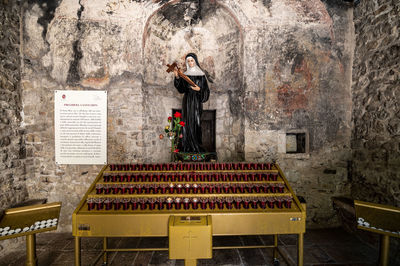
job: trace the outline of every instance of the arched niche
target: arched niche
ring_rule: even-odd
[[[216,1],[200,1],[196,4],[191,1],[172,1],[164,5],[150,16],[145,26],[142,45],[143,57],[143,76],[144,112],[152,117],[153,123],[146,124],[147,135],[154,134],[164,129],[158,125],[163,125],[165,116],[172,109],[179,109],[181,105],[181,96],[173,86],[173,74],[166,72],[166,65],[175,61],[184,67],[184,56],[191,51],[197,54],[202,69],[207,73],[211,95],[207,103],[203,104],[204,110],[216,110],[216,149],[220,160],[240,160],[243,153],[244,134],[243,119],[237,99],[243,88],[243,78],[242,74],[243,64],[243,39],[241,27],[237,20],[227,8]],[[149,142],[146,147],[146,154],[152,154],[152,158],[146,160],[164,160],[169,157],[163,144],[153,144]]]
[[[144,31],[143,42],[144,72],[144,82],[148,84],[161,85],[167,85],[171,79],[171,74],[166,73],[166,64],[176,61],[184,67],[184,56],[190,52],[195,52],[198,56],[202,68],[207,72],[211,87],[217,92],[222,92],[227,89],[236,90],[241,87],[242,79],[242,32],[240,26],[235,18],[226,7],[214,1],[195,3],[191,1],[173,1],[165,5],[155,12],[148,20]]]

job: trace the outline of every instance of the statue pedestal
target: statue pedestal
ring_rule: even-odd
[[[217,161],[218,157],[216,152],[207,152],[197,153],[183,152],[179,152],[175,154],[175,160],[173,161],[192,162],[204,162]]]

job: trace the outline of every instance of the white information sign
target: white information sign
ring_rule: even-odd
[[[55,159],[57,164],[107,164],[107,91],[55,91],[54,99],[55,105]]]

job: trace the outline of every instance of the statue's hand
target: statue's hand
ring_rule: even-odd
[[[191,86],[192,90],[199,91],[200,91],[200,87],[196,85],[197,86]]]
[[[179,78],[178,71],[177,69],[174,69],[174,73],[176,78]]]

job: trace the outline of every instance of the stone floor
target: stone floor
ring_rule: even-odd
[[[323,229],[307,230],[304,239],[304,265],[377,265],[378,255],[378,249],[367,245],[340,228],[333,229]],[[74,265],[74,244],[72,235],[68,233],[44,233],[37,236],[37,248],[38,266],[49,265],[65,266]],[[224,249],[222,250],[214,250],[212,259],[198,261],[198,265],[273,265],[272,249]],[[109,265],[184,265],[183,260],[169,260],[167,251],[151,251],[146,252],[112,252],[109,256]],[[108,246],[117,248],[148,247],[168,247],[168,238],[111,238]],[[237,236],[233,237],[214,237],[213,246],[234,246],[272,244],[273,238],[269,236]],[[279,237],[280,250],[288,261],[286,263],[281,256],[279,265],[296,265],[297,235],[284,235]],[[98,254],[102,247],[102,239],[96,238],[82,238],[82,265],[89,265]],[[24,247],[0,259],[0,265],[25,265],[25,251]],[[95,265],[101,265],[100,261]]]

